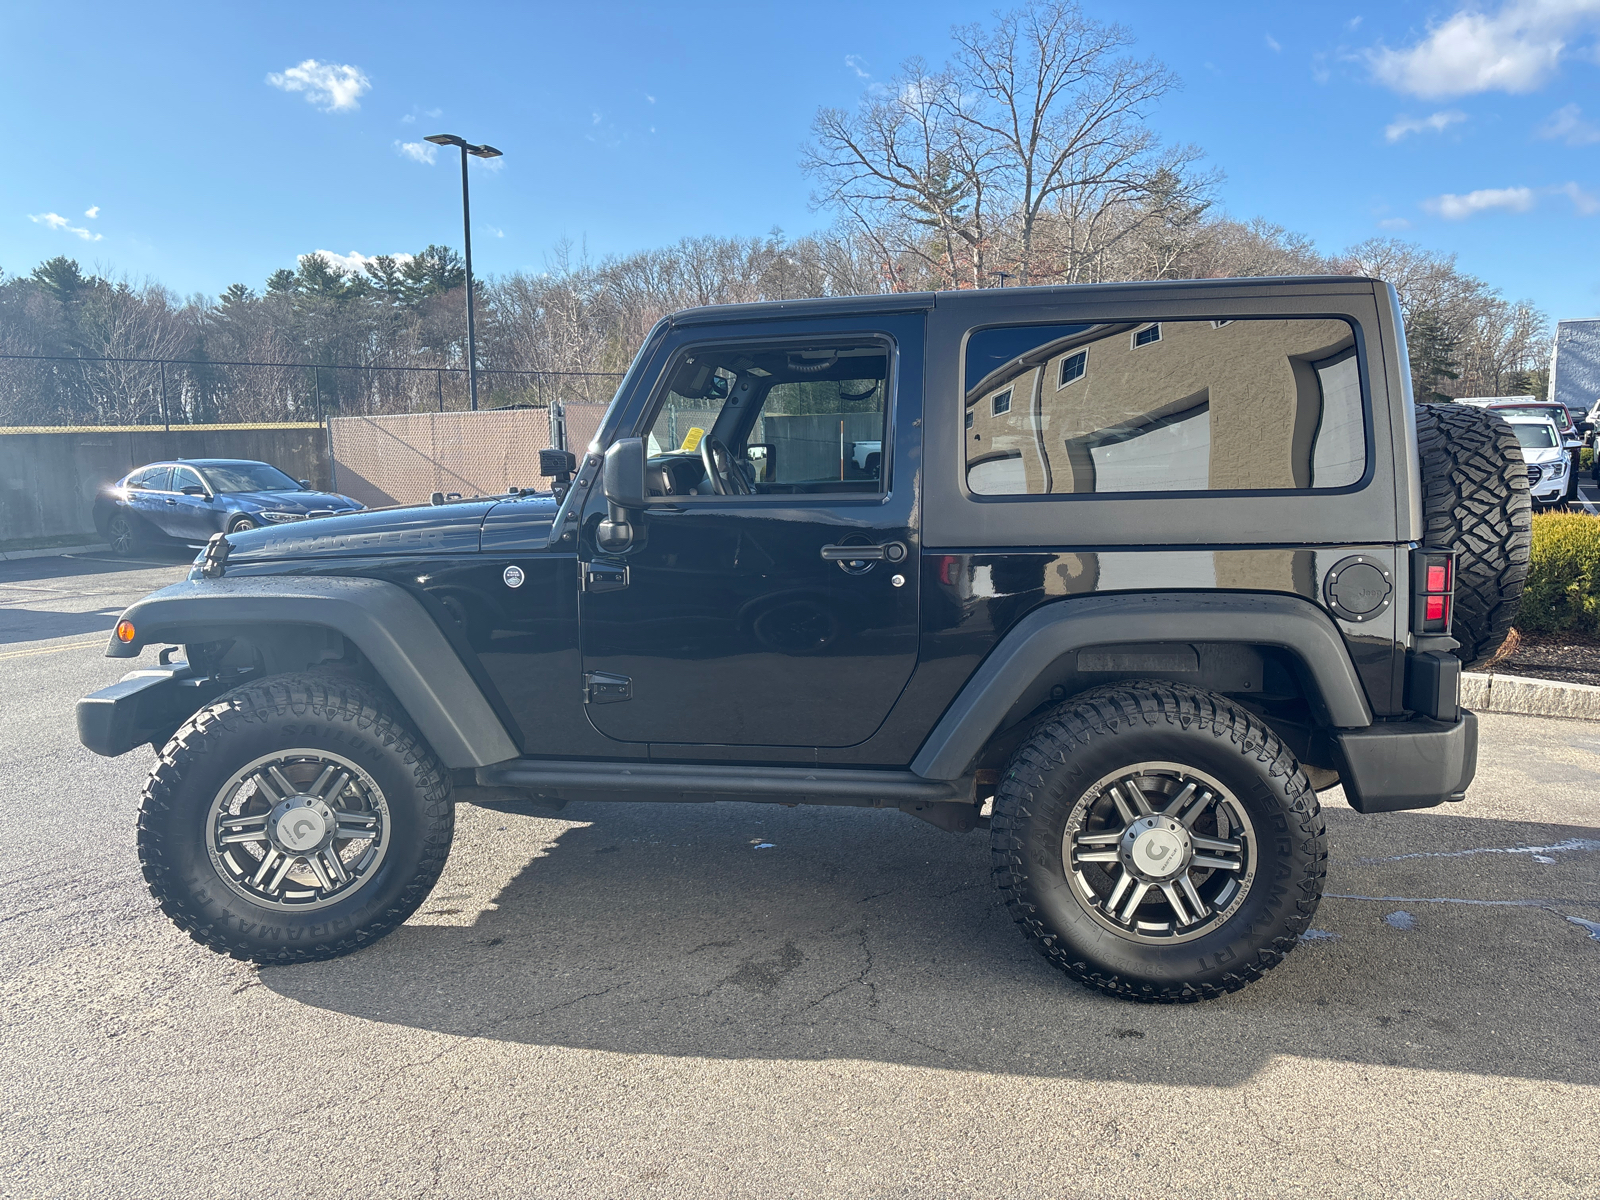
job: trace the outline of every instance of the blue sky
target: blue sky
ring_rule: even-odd
[[[506,151],[496,170],[473,166],[474,259],[480,273],[542,268],[563,237],[598,256],[661,245],[687,235],[810,231],[830,219],[810,210],[797,155],[818,105],[850,105],[910,55],[943,60],[951,24],[984,18],[989,6],[932,0],[789,4],[297,4],[50,4],[13,0],[0,18],[0,118],[9,166],[0,176],[0,269],[16,274],[59,252],[109,272],[213,294],[236,280],[258,287],[269,272],[312,250],[371,255],[460,242],[458,159],[420,162],[404,148],[428,133],[452,132]],[[1164,139],[1197,144],[1227,177],[1218,199],[1236,217],[1260,216],[1311,236],[1324,251],[1389,233],[1450,253],[1513,298],[1529,297],[1556,318],[1600,315],[1600,0],[1445,0],[1439,3],[1084,3],[1090,15],[1119,21],[1184,80],[1152,122]]]

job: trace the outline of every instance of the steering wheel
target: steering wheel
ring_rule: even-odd
[[[748,495],[753,493],[753,487],[729,449],[721,440],[707,434],[700,441],[699,448],[702,461],[716,495]]]

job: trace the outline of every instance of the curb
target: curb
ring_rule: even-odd
[[[1571,718],[1600,721],[1600,686],[1560,682],[1517,676],[1463,672],[1461,679],[1461,705],[1475,712]]]
[[[65,556],[78,553],[106,551],[110,550],[109,545],[101,543],[64,546],[43,549],[12,551],[0,551],[0,562],[5,562],[53,556]]]

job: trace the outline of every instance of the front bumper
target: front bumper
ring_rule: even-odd
[[[92,752],[113,758],[147,742],[160,748],[189,716],[199,710],[237,681],[197,677],[187,664],[181,664],[136,670],[124,676],[122,680],[77,701],[76,720],[80,742]]]
[[[1476,715],[1463,709],[1458,720],[1444,721],[1418,716],[1407,720],[1381,722],[1365,728],[1336,730],[1333,737],[1343,762],[1340,774],[1347,800],[1356,811],[1366,814],[1433,807],[1450,800],[1460,800],[1475,776],[1478,738]]]

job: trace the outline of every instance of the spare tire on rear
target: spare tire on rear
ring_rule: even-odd
[[[1461,645],[1455,653],[1467,668],[1490,659],[1504,641],[1519,611],[1531,550],[1531,498],[1522,450],[1511,425],[1491,412],[1468,405],[1441,403],[1416,405],[1426,545],[1457,550],[1453,636]]]

